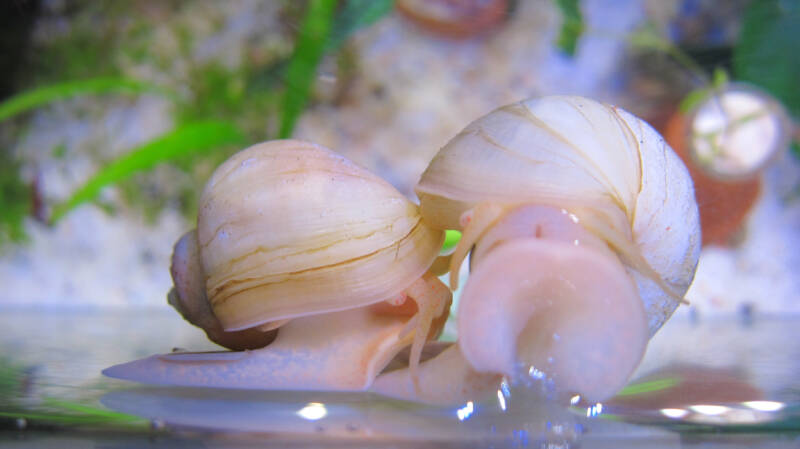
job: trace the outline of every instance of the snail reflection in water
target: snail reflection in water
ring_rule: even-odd
[[[364,347],[364,340],[352,341],[341,336],[353,334],[357,319],[393,319],[362,305],[386,299],[415,284],[438,289],[431,274],[424,274],[433,261],[444,229],[460,229],[464,234],[451,258],[451,288],[458,285],[458,267],[471,250],[471,275],[465,284],[458,312],[458,341],[416,367],[423,338],[436,332],[441,320],[429,331],[426,326],[448,301],[442,293],[421,299],[420,318],[395,319],[384,343],[392,348],[375,357],[374,369],[358,384],[384,394],[428,402],[455,403],[496,387],[501,375],[516,377],[520,367],[534,367],[550,376],[561,391],[578,393],[589,400],[602,400],[620,390],[638,363],[650,338],[678,306],[694,275],[700,240],[697,211],[691,181],[684,166],[653,128],[625,111],[579,97],[542,97],[503,107],[472,123],[437,154],[417,185],[422,221],[414,221],[429,238],[420,238],[420,261],[389,295],[346,306],[332,306],[281,326],[276,341],[261,349],[221,364],[225,369],[206,366],[209,355],[179,354],[116,367],[110,374],[142,381],[165,382],[160,373],[170,372],[168,383],[253,387],[253,381],[241,382],[241,375],[207,374],[215,370],[228,373],[233,364],[251,380],[259,369],[273,377],[255,384],[269,388],[330,388],[329,381],[306,385],[313,376],[303,372],[354,364],[342,355]],[[233,267],[244,255],[261,247],[289,248],[279,233],[267,246],[252,243],[257,237],[230,233],[225,242],[218,238],[224,219],[211,226],[214,235],[203,230],[203,206],[198,234],[202,252],[219,246],[202,259],[211,305],[231,285],[247,285],[262,269],[243,270],[239,278],[215,277],[212,267]],[[413,327],[416,340],[409,366],[375,376],[402,343],[403,328]],[[369,269],[366,264],[351,285],[331,283],[322,290],[308,283],[307,291],[352,290],[371,276],[402,279],[401,268]],[[289,314],[280,313],[243,324],[214,308],[223,328],[233,330],[289,318]],[[218,205],[249,217],[257,201],[243,204],[225,188],[218,191],[226,200]],[[217,170],[203,198],[246,160],[238,155]],[[276,210],[287,225],[303,228],[310,216],[286,217],[297,210]],[[310,192],[291,184],[281,192],[297,201]],[[304,333],[319,334],[328,329],[323,352]],[[255,181],[239,183],[245,195],[264,195],[254,190]],[[364,235],[347,231],[352,222],[341,216],[342,237]],[[396,198],[408,211],[405,217],[418,217],[415,206]],[[306,295],[286,296],[284,302],[305,304]],[[312,188],[312,196],[331,191],[330,184]],[[360,188],[374,195],[372,176]],[[292,354],[282,358],[254,357],[277,352]],[[360,200],[363,210],[384,206]],[[296,376],[294,384],[277,382],[283,376]],[[247,305],[261,296],[254,293],[240,302]],[[329,310],[353,307],[339,317]],[[302,160],[304,155],[291,153],[286,157]],[[155,375],[143,371],[156,363]],[[279,274],[305,269],[300,265]],[[343,350],[333,349],[341,338]],[[279,257],[264,262],[282,263]]]

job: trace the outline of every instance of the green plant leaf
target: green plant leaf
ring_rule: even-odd
[[[12,403],[14,399],[19,395],[19,390],[23,382],[24,374],[24,369],[2,356],[0,356],[0,401],[8,403]]]
[[[44,398],[42,405],[45,407],[66,413],[68,417],[81,418],[89,420],[95,419],[99,422],[110,423],[143,423],[146,421],[136,416],[109,410],[81,403],[51,398]]]
[[[794,117],[800,117],[800,89],[798,85],[800,78],[800,41],[797,34],[800,29],[800,2],[793,0],[758,0],[750,3],[743,17],[740,38],[733,52],[734,71],[737,79],[747,81],[762,87],[781,101]]]
[[[622,389],[616,396],[619,397],[629,396],[663,390],[670,388],[680,383],[680,378],[664,378],[650,381],[647,381],[629,385]]]
[[[286,90],[281,105],[281,119],[279,131],[279,138],[286,138],[291,136],[296,122],[307,103],[311,87],[316,74],[317,67],[327,46],[337,2],[336,0],[311,0],[309,4],[298,35],[293,54],[289,61],[285,75]]]
[[[33,411],[21,410],[17,412],[0,411],[0,418],[18,419],[22,418],[31,421],[39,421],[46,424],[51,424],[67,426],[86,426],[117,425],[139,427],[143,427],[147,425],[147,420],[133,416],[121,414],[111,415],[115,412],[108,412],[108,416],[96,413],[89,414]]]
[[[561,13],[562,17],[562,22],[556,44],[559,49],[570,56],[574,56],[577,46],[578,40],[583,32],[585,27],[580,9],[580,4],[579,0],[554,0]]]
[[[447,230],[445,235],[445,239],[442,250],[447,251],[455,247],[458,243],[461,237],[461,232],[454,230]]]
[[[679,105],[679,111],[684,114],[687,114],[704,101],[712,94],[713,90],[710,88],[700,88],[692,91],[687,94],[682,100]]]
[[[70,81],[35,88],[15,95],[0,103],[0,122],[16,115],[51,102],[81,95],[111,93],[129,93],[138,94],[149,92],[171,97],[175,95],[164,88],[148,83],[130,79],[120,78],[97,78],[88,80]]]
[[[354,33],[358,30],[374,23],[392,11],[395,0],[346,0],[336,15],[333,27],[327,46],[326,51],[337,51],[345,41]]]
[[[0,149],[0,247],[9,241],[16,242],[25,240],[24,220],[31,212],[33,201],[30,187],[19,177],[19,162],[10,155],[8,151]]]
[[[54,207],[51,222],[55,223],[68,212],[80,204],[93,200],[103,188],[128,177],[134,173],[150,169],[159,163],[176,159],[189,155],[205,152],[226,145],[241,143],[245,140],[243,134],[234,124],[224,121],[206,121],[186,124],[165,135],[143,145],[109,164],[98,172],[64,202]]]

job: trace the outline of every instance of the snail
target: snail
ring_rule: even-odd
[[[621,389],[640,361],[648,341],[682,301],[694,275],[700,247],[698,212],[690,177],[684,165],[652,127],[622,109],[579,97],[554,96],[528,100],[502,107],[471,123],[438,152],[416,186],[424,221],[437,230],[456,229],[464,233],[452,256],[450,271],[451,289],[458,287],[458,268],[469,252],[471,272],[460,297],[457,314],[458,346],[462,357],[477,373],[494,373],[512,377],[540,371],[551,377],[559,390],[594,401],[603,400]]]
[[[197,353],[176,353],[151,357],[106,369],[106,375],[149,383],[240,388],[328,390],[364,390],[398,351],[410,345],[410,368],[415,371],[425,342],[439,333],[448,314],[452,293],[429,269],[443,246],[444,232],[428,227],[422,220],[417,206],[380,178],[323,146],[295,140],[281,140],[258,144],[236,154],[217,168],[202,193],[196,229],[185,234],[175,246],[171,270],[175,286],[167,298],[186,320],[203,329],[212,341],[239,352]]]
[[[105,374],[144,382],[246,388],[344,390],[371,390],[385,395],[446,405],[469,399],[496,388],[503,376],[514,378],[522,372],[547,374],[561,391],[592,401],[607,399],[622,387],[642,358],[647,342],[677,307],[692,280],[699,255],[700,231],[693,187],[685,167],[655,130],[626,111],[579,97],[543,97],[505,106],[475,121],[440,150],[418,182],[419,209],[378,178],[320,146],[296,141],[268,142],[243,151],[217,169],[203,194],[197,232],[186,234],[176,246],[172,269],[176,287],[169,300],[189,321],[206,329],[209,337],[231,347],[267,345],[251,351],[220,353],[179,353],[153,357],[110,368]],[[469,253],[471,273],[464,286],[458,310],[458,342],[452,345],[428,344],[429,357],[420,363],[425,343],[442,328],[450,300],[449,290],[435,278],[439,247],[448,228],[463,231],[449,264],[451,289],[458,287],[458,268]],[[392,358],[410,344],[408,367],[386,369]],[[237,332],[266,332],[254,339]]]

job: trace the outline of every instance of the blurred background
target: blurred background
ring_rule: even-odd
[[[800,114],[798,1],[620,0],[342,1],[150,1],[12,0],[0,5],[2,59],[0,65],[0,306],[166,307],[165,294],[171,284],[167,268],[173,242],[194,222],[200,190],[213,169],[235,151],[264,140],[291,136],[323,144],[381,175],[407,196],[434,153],[469,122],[499,106],[528,97],[552,94],[578,94],[619,105],[647,120],[686,156],[686,122],[703,98],[743,81],[768,92],[794,118]],[[746,179],[721,182],[694,169],[707,246],[689,299],[695,312],[736,311],[800,312],[800,278],[793,273],[800,264],[798,151],[788,149],[797,132],[789,125],[782,130],[770,165]]]
[[[7,0],[0,3],[0,307],[6,339],[0,347],[7,354],[21,353],[34,327],[42,327],[50,339],[63,330],[65,338],[109,353],[119,348],[98,340],[147,347],[121,359],[149,355],[155,340],[181,342],[180,332],[195,332],[165,302],[171,283],[168,269],[173,243],[195,223],[200,191],[215,167],[236,151],[263,140],[292,137],[323,144],[375,172],[413,199],[413,186],[437,150],[468,123],[498,107],[527,97],[558,94],[584,95],[625,108],[652,124],[685,159],[695,180],[705,242],[696,279],[678,313],[690,322],[721,316],[747,320],[756,315],[800,316],[800,152],[797,122],[800,110],[800,2],[793,0],[439,0],[169,1]],[[695,124],[729,92],[751,93],[770,120],[758,151],[766,156],[733,176],[718,172],[712,159],[699,157]],[[40,322],[32,313],[55,310],[84,317],[100,311],[117,310],[100,330],[89,327],[79,334],[62,321]],[[172,329],[158,334],[134,333],[130,326],[145,319]],[[75,378],[96,376],[105,359],[86,366]],[[731,364],[748,358],[755,347],[744,345]],[[733,118],[725,126],[747,126],[752,117]],[[783,381],[798,371],[786,368]]]

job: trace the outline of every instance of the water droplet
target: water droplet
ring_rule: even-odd
[[[547,360],[548,364],[552,364],[554,363],[554,359],[552,356],[550,358],[549,356]]]
[[[553,335],[553,339],[556,341],[560,341],[560,337],[561,338],[559,334],[558,333],[554,333]]]
[[[17,418],[15,422],[17,430],[24,430],[26,429],[28,424],[26,419],[24,418]]]
[[[545,378],[545,374],[541,371],[537,369],[533,366],[530,366],[528,372],[529,376],[535,379],[536,379],[540,380]]]
[[[602,414],[603,404],[598,402],[594,405],[590,407],[587,408],[586,416],[589,417],[595,417],[601,414]]]
[[[507,404],[504,396],[501,390],[497,390],[497,393],[498,403],[501,409],[501,410],[506,411],[507,409]]]
[[[508,382],[506,379],[503,379],[500,386],[502,392],[505,397],[510,397],[511,394]]]
[[[166,425],[164,421],[164,420],[157,418],[150,420],[150,426],[152,430],[159,431],[165,429]]]
[[[483,425],[493,435],[503,440],[491,440],[501,444],[492,447],[514,447],[569,448],[579,435],[573,431],[576,419],[575,415],[557,401],[557,396],[554,382],[546,373],[529,364],[519,364],[514,367],[514,375],[503,379],[496,393],[498,402],[498,407],[477,407],[469,420],[469,426]]]

